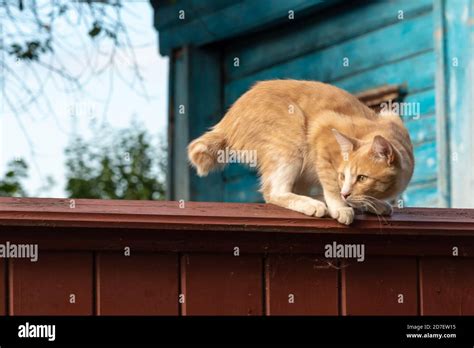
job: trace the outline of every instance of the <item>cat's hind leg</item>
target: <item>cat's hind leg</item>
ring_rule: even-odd
[[[295,161],[295,163],[280,163],[275,166],[274,170],[268,170],[262,173],[262,192],[266,202],[273,204],[311,216],[322,217],[327,214],[327,208],[325,203],[307,196],[299,195],[292,192],[295,183],[301,171],[301,165]]]

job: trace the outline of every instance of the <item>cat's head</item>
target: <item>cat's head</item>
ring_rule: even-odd
[[[341,198],[350,205],[356,207],[363,204],[360,202],[383,200],[394,198],[403,191],[408,183],[406,169],[403,165],[403,160],[400,153],[387,139],[380,135],[375,136],[369,140],[360,140],[345,135],[333,129],[334,135],[340,147],[341,154],[343,158],[337,170]]]

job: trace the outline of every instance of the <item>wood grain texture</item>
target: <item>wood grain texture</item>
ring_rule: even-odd
[[[266,288],[266,315],[338,315],[338,272],[336,268],[336,264],[333,265],[320,256],[301,254],[303,255],[272,255],[267,258],[265,266]]]
[[[160,52],[164,55],[168,55],[172,48],[181,47],[191,43],[194,46],[198,46],[208,43],[217,41],[244,34],[263,26],[275,25],[283,23],[288,21],[287,14],[289,10],[302,11],[308,16],[313,12],[335,3],[339,2],[339,0],[333,0],[331,3],[320,0],[293,0],[289,2],[277,0],[268,0],[264,2],[249,0],[244,0],[197,18],[189,18],[185,21],[176,21],[176,25],[167,27],[160,31],[159,22],[157,28],[160,32]]]
[[[375,67],[372,69],[339,79],[331,82],[335,85],[354,93],[360,92],[369,89],[379,87],[385,85],[399,84],[404,85],[408,94],[415,93],[426,89],[430,89],[434,87],[435,60],[433,51],[427,51],[407,58],[402,60]],[[415,76],[413,70],[413,66],[424,66]]]
[[[103,200],[75,199],[75,208],[70,208],[70,199],[17,198],[0,198],[0,226],[68,227],[122,229],[155,229],[156,233],[174,229],[185,230],[267,232],[332,233],[362,233],[366,235],[385,233],[403,235],[419,235],[419,230],[423,230],[425,236],[433,235],[466,236],[474,236],[474,209],[435,209],[413,208],[395,209],[394,214],[382,220],[372,215],[358,215],[355,222],[349,227],[338,223],[334,219],[309,217],[302,214],[269,204],[214,203],[200,202],[186,202],[182,208],[179,202],[153,201]]]
[[[234,256],[231,249],[228,254],[185,254],[181,260],[182,270],[182,291],[185,296],[185,302],[182,307],[182,315],[261,315],[263,311],[263,269],[261,256],[255,255],[246,255]]]
[[[381,223],[378,230],[366,232],[363,228],[350,228],[344,231],[333,231],[316,227],[311,230],[297,229],[285,232],[255,231],[223,230],[167,230],[100,228],[72,228],[14,227],[2,228],[1,239],[5,238],[13,243],[37,243],[42,246],[42,250],[55,251],[74,250],[123,251],[124,241],[134,250],[153,252],[227,253],[235,247],[236,243],[246,252],[261,254],[269,253],[280,254],[296,253],[313,254],[323,253],[325,244],[333,242],[336,236],[339,242],[362,243],[366,245],[368,255],[397,256],[418,256],[423,255],[444,256],[448,251],[446,247],[454,243],[462,247],[464,256],[474,256],[474,240],[471,235],[457,235],[450,230],[439,231],[422,228],[415,228],[408,234],[403,234],[387,228]]]
[[[405,19],[411,19],[430,11],[432,7],[432,0],[407,1],[399,0],[387,2],[359,2],[355,7],[353,3],[346,3],[341,7],[336,7],[303,19],[304,13],[300,12],[295,14],[295,19],[287,26],[282,26],[278,29],[260,32],[243,40],[234,40],[226,46],[224,59],[225,75],[226,81],[234,80],[269,67],[269,66],[283,63],[304,55],[357,37],[390,25],[396,24],[400,21],[397,16],[399,10],[403,10]],[[234,67],[233,62],[234,57],[239,57],[242,63],[239,68]],[[359,18],[364,18],[363,22]],[[350,27],[347,23],[351,23]]]
[[[444,257],[446,258],[422,258],[420,262],[420,278],[422,302],[421,311],[421,315],[474,315],[474,258]],[[451,244],[448,248],[452,248]]]
[[[427,52],[385,65],[377,66],[369,70],[353,74],[330,82],[337,86],[347,90],[353,93],[361,92],[368,89],[379,87],[384,85],[401,84],[406,86],[408,93],[415,93],[422,90],[433,88],[434,84],[435,64],[434,52],[428,50]],[[256,77],[245,80],[237,80],[234,84],[225,84],[225,104],[227,107],[258,80]],[[314,80],[324,80],[324,70],[317,69],[310,74],[305,76],[289,75],[284,76],[287,78],[302,78]],[[424,66],[422,70],[418,71],[416,75],[413,74],[413,66]],[[280,77],[278,76],[270,75],[264,78],[270,79]],[[237,81],[244,81],[239,83],[237,87]]]
[[[154,23],[157,28],[161,30],[172,26],[181,25],[188,23],[190,19],[195,19],[198,17],[204,16],[234,4],[242,0],[225,0],[213,1],[191,0],[181,0],[178,2],[155,0],[151,0],[150,3],[155,8],[154,17]],[[188,20],[183,22],[179,17],[179,10],[184,10]]]
[[[344,307],[341,312],[345,315],[417,315],[418,308],[417,279],[417,263],[415,258],[368,258],[364,262],[348,261],[345,262],[346,266],[343,266],[342,285]]]
[[[474,314],[474,209],[432,209],[414,208],[396,209],[394,215],[385,221],[373,216],[358,215],[354,224],[349,227],[340,225],[330,219],[316,219],[271,205],[185,202],[185,206],[180,209],[178,202],[148,201],[75,200],[75,208],[70,207],[71,200],[66,199],[0,198],[0,243],[38,243],[40,247],[38,263],[17,259],[9,259],[8,312],[14,315],[169,314],[199,315],[330,314],[338,313],[337,271],[320,267],[314,256],[324,253],[325,245],[334,241],[343,244],[365,244],[366,260],[360,263],[352,262],[340,272],[341,281],[339,310],[345,315],[388,315],[417,314],[420,307],[423,314]],[[111,251],[123,253],[124,243],[131,248],[132,256],[125,258]],[[182,291],[186,301],[178,308],[177,296]],[[459,246],[459,257],[450,257],[453,246]],[[240,247],[240,256],[233,256],[235,246]],[[288,294],[293,294],[295,303],[288,303]],[[76,304],[69,303],[71,293],[75,295]],[[0,258],[0,293],[3,278]],[[399,303],[399,294],[403,295],[403,303]]]
[[[165,254],[139,253],[132,250],[130,256],[126,256],[122,253],[112,253],[102,252],[97,255],[97,314],[102,315],[178,315],[178,254],[163,255]]]
[[[0,316],[2,316],[6,315],[7,311],[7,305],[6,290],[7,284],[6,271],[7,263],[4,259],[0,259]]]
[[[255,73],[246,77],[232,81],[226,84],[226,105],[230,105],[253,84],[257,81],[278,78],[306,79],[329,82],[336,81],[384,65],[394,63],[411,56],[433,50],[432,27],[432,15],[429,13],[422,16],[401,21],[394,25],[388,26],[333,46],[322,49]],[[416,41],[416,46],[407,40],[387,40],[387,37],[402,37],[410,34]],[[347,66],[343,66],[343,58],[347,58],[349,62]],[[244,65],[244,60],[239,64]],[[384,82],[379,85],[388,84]],[[377,50],[372,49],[377,46]]]
[[[28,259],[16,259],[10,260],[10,271],[9,275],[10,291],[10,314],[15,315],[93,315],[93,293],[93,265],[91,252],[72,252],[44,253],[40,250],[38,262],[32,262]],[[71,303],[71,295],[75,295],[75,303]]]

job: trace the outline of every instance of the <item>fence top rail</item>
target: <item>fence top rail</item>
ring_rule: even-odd
[[[408,208],[396,209],[392,217],[379,217],[372,215],[357,215],[353,224],[349,227],[340,224],[332,219],[311,217],[269,204],[192,202],[112,200],[41,198],[0,198],[0,226],[72,227],[77,228],[116,228],[170,230],[197,230],[275,232],[330,233],[346,233],[424,235],[434,234],[451,236],[455,235],[474,236],[474,209],[416,208]]]

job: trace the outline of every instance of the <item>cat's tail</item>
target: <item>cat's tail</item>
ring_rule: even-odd
[[[190,163],[196,168],[198,176],[206,176],[211,171],[219,167],[224,165],[224,163],[219,163],[218,158],[220,151],[224,151],[227,143],[223,134],[214,128],[198,138],[192,141],[188,146],[188,156]]]

